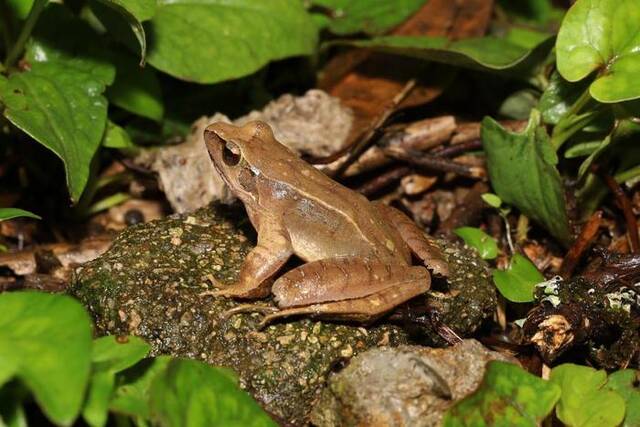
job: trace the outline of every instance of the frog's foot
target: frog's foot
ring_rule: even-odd
[[[269,293],[270,283],[267,282],[258,286],[247,286],[242,283],[236,283],[228,285],[224,285],[214,278],[209,276],[209,279],[213,285],[220,289],[204,291],[198,294],[201,297],[207,296],[233,298],[248,299],[265,298]]]
[[[275,307],[271,306],[267,306],[255,304],[244,304],[231,309],[226,311],[222,313],[220,317],[223,319],[228,319],[233,316],[237,314],[246,313],[254,313],[267,314],[277,312],[280,310]]]

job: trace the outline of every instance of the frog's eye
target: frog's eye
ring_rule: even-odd
[[[227,142],[223,150],[223,159],[224,163],[228,166],[236,166],[240,162],[241,156],[240,149],[234,143]]]

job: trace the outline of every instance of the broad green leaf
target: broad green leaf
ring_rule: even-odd
[[[28,15],[31,8],[33,6],[34,0],[6,0],[7,7],[13,12],[18,19],[25,19]]]
[[[297,55],[308,55],[316,50],[317,28],[299,0],[158,0],[156,13],[152,20],[144,24],[148,39],[148,62],[157,68],[171,75],[184,80],[201,83],[214,83],[251,74],[271,61]]]
[[[148,118],[155,121],[161,121],[164,114],[164,107],[162,101],[161,87],[155,70],[150,67],[140,67],[138,63],[130,56],[123,53],[113,52],[112,58],[112,62],[116,67],[116,75],[115,80],[106,92],[107,97],[111,103],[116,105],[121,108],[137,115]]]
[[[85,23],[75,18],[61,5],[49,5],[42,14],[32,40],[27,49],[27,58],[31,65],[28,71],[11,74],[9,78],[0,80],[0,100],[4,105],[3,113],[13,124],[59,156],[65,164],[67,183],[72,200],[78,200],[88,180],[91,160],[101,141],[106,123],[107,102],[102,93],[107,85],[113,81],[114,67],[102,56],[98,37]]]
[[[332,33],[341,35],[362,32],[372,35],[382,34],[393,27],[401,23],[413,14],[424,4],[426,0],[397,0],[391,2],[387,0],[312,0],[313,5],[321,8],[320,12],[328,18],[328,27]]]
[[[132,367],[116,375],[116,380],[117,386],[115,390],[109,406],[110,410],[117,413],[128,415],[135,418],[147,420],[150,418],[150,414],[148,402],[149,398],[149,389],[153,381],[160,373],[164,372],[172,359],[167,356],[162,356],[151,359],[146,359],[138,363]]]
[[[128,149],[136,147],[126,131],[124,129],[110,121],[109,121],[104,135],[104,139],[102,145],[104,147],[118,149]]]
[[[82,404],[90,370],[91,346],[91,320],[80,303],[68,296],[47,294],[38,292],[16,292],[0,294],[0,365],[11,366],[14,376],[24,383],[49,419],[55,423],[65,425],[71,424],[78,414]]]
[[[342,41],[336,43],[372,49],[388,53],[404,55],[447,64],[486,71],[492,71],[509,70],[521,64],[534,55],[535,49],[526,48],[502,38],[492,37],[472,38],[453,41],[440,37],[392,36],[380,36],[370,40]],[[549,49],[551,38],[547,39],[537,47]]]
[[[89,425],[100,427],[105,425],[107,420],[109,403],[115,387],[115,377],[116,373],[132,366],[146,356],[151,347],[139,338],[131,336],[122,340],[110,335],[94,340],[92,352],[92,375],[86,403],[83,409],[83,416]]]
[[[504,202],[516,206],[522,213],[546,227],[554,237],[565,243],[570,239],[569,226],[560,174],[556,168],[558,159],[550,143],[546,131],[540,124],[540,113],[536,110],[532,110],[531,118],[525,130],[521,133],[509,132],[489,116],[482,121],[481,137],[487,158],[487,164],[492,186],[497,194]]]
[[[234,374],[227,369],[211,367],[199,361],[174,359],[169,364],[166,370],[160,373],[154,380],[149,391],[152,418],[158,425],[165,426],[203,427],[210,426],[277,426],[247,393],[239,388]]]
[[[455,234],[462,238],[467,245],[476,249],[483,259],[495,259],[498,253],[498,248],[495,239],[479,228],[471,227],[461,227],[454,230]]]
[[[107,110],[107,100],[101,95],[105,88],[104,84],[94,78],[91,71],[75,62],[56,61],[44,63],[34,63],[30,71],[12,74],[7,82],[0,85],[0,99],[5,106],[4,114],[13,124],[52,151],[64,162],[69,190],[73,201],[77,201],[82,193],[89,177],[90,162],[100,143],[106,122]]]
[[[443,420],[443,427],[472,426],[519,426],[527,426],[536,427],[551,412],[560,395],[559,387],[527,372],[514,364],[498,361],[492,361],[487,364],[485,376],[480,386],[474,393],[455,403],[446,413]]]
[[[572,82],[582,80],[594,71],[598,71],[598,76],[590,87],[590,93],[597,101],[609,103],[640,98],[640,81],[636,78],[640,68],[640,32],[637,27],[640,20],[640,8],[637,0],[578,0],[568,11],[561,25],[556,44],[557,66],[560,73],[566,79]]]
[[[108,11],[113,11],[116,15],[124,20],[130,28],[138,43],[140,48],[141,64],[145,62],[147,46],[145,30],[142,23],[152,18],[155,13],[156,7],[156,0],[93,0],[93,10],[106,27],[120,38],[126,30],[120,24],[121,21]]]
[[[590,367],[571,364],[563,364],[552,369],[550,376],[550,382],[557,384],[562,390],[561,398],[556,408],[556,415],[562,422],[572,427],[612,427],[617,426],[623,421],[625,412],[625,401],[619,394],[604,387],[607,381],[607,373],[603,370],[598,371]]]
[[[622,396],[626,404],[626,408],[624,421],[621,427],[636,427],[640,426],[640,389],[637,385],[638,376],[638,371],[631,369],[623,369],[615,372],[609,375],[606,388],[615,392]]]
[[[0,208],[0,221],[7,220],[20,217],[25,217],[37,219],[41,219],[41,217],[30,212],[21,209],[15,208]]]
[[[532,262],[527,258],[519,254],[514,254],[511,260],[509,267],[504,271],[498,270],[493,270],[493,280],[501,294],[510,301],[519,303],[530,302],[534,300],[534,291],[537,284],[545,280],[544,276],[540,273]]]

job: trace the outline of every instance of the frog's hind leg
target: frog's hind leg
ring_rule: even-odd
[[[326,318],[364,322],[373,320],[385,314],[398,305],[428,290],[430,286],[430,276],[427,270],[422,266],[391,265],[358,257],[341,257],[310,262],[288,272],[275,282],[272,289],[276,302],[281,310],[265,317],[263,325],[275,319],[298,314],[307,314]]]
[[[385,219],[395,228],[414,255],[423,261],[424,265],[436,275],[444,277],[448,277],[449,269],[448,264],[444,257],[442,251],[435,242],[408,217],[404,213],[393,207],[377,202],[375,204]]]

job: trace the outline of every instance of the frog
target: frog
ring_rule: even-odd
[[[250,300],[272,297],[276,307],[246,304],[229,311],[227,315],[250,311],[266,314],[260,325],[264,326],[277,319],[295,315],[366,323],[373,322],[407,301],[430,290],[432,275],[446,277],[450,268],[438,244],[399,209],[371,200],[334,180],[308,163],[276,139],[270,125],[261,121],[252,121],[240,126],[223,122],[213,122],[204,131],[205,146],[215,170],[244,206],[251,224],[257,232],[257,244],[248,254],[241,267],[237,280],[230,284],[213,283],[218,290],[204,292],[211,296]],[[295,255],[303,264],[279,274],[285,265]]]

